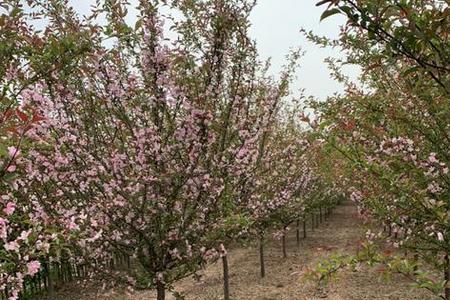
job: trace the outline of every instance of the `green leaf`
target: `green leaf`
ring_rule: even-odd
[[[410,68],[403,72],[403,77],[405,77],[409,75],[410,74],[414,73],[420,69],[422,67],[418,66],[413,66],[415,67]]]
[[[323,1],[319,1],[316,5],[316,6],[320,6],[329,2],[331,2],[331,0],[321,0]]]
[[[11,182],[12,181],[18,177],[18,174],[16,173],[9,173],[5,175],[4,175],[3,179],[7,182]]]
[[[348,6],[340,6],[339,8],[344,12],[346,13],[349,18],[353,18],[353,13],[352,9]]]
[[[341,13],[341,10],[337,8],[333,8],[333,9],[326,10],[321,16],[320,20],[322,21],[323,20],[328,17],[336,14]]]
[[[0,143],[0,156],[7,156],[8,153],[7,146],[6,144]]]

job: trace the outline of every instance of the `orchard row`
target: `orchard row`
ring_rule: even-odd
[[[353,200],[358,204],[361,215],[370,220],[380,223],[390,235],[375,231],[368,232],[365,251],[352,260],[344,260],[343,264],[364,261],[385,266],[391,272],[402,274],[412,281],[416,287],[427,289],[443,299],[450,299],[450,90],[450,18],[449,1],[354,1],[350,0],[332,1],[325,0],[318,3],[329,5],[322,17],[326,18],[334,14],[343,14],[348,20],[338,41],[330,42],[309,33],[309,38],[318,43],[333,44],[342,48],[348,55],[346,62],[360,66],[362,72],[360,85],[352,84],[340,71],[339,62],[331,62],[336,78],[346,84],[347,92],[341,97],[334,97],[325,103],[315,103],[321,126],[317,131],[318,136],[328,141],[329,155],[335,166],[335,180],[343,184]]]
[[[124,1],[101,1],[86,18],[80,18],[65,0],[49,1],[7,1],[1,18],[2,34],[1,56],[2,118],[0,129],[2,140],[0,243],[0,288],[8,299],[22,298],[45,287],[52,293],[55,280],[66,281],[73,276],[100,276],[139,288],[156,288],[159,300],[163,300],[175,282],[198,271],[211,261],[226,257],[226,245],[254,237],[263,240],[267,232],[275,230],[283,231],[292,223],[322,206],[328,208],[340,192],[320,175],[318,143],[308,138],[297,119],[298,109],[289,99],[289,85],[299,57],[299,52],[291,52],[281,76],[277,80],[266,74],[266,65],[259,60],[254,43],[248,36],[249,14],[254,5],[253,1],[141,1],[133,13],[137,20],[130,25],[131,6]],[[119,271],[110,265],[119,258],[133,261],[133,267]]]

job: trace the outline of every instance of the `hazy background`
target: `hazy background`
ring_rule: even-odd
[[[315,7],[316,0],[258,0],[258,3],[251,16],[252,27],[251,36],[256,39],[261,58],[266,59],[271,57],[273,66],[270,71],[275,75],[280,71],[290,48],[299,46],[307,53],[301,60],[301,66],[297,74],[298,78],[292,88],[295,93],[301,89],[305,89],[305,93],[321,100],[325,100],[327,96],[343,91],[342,86],[330,78],[327,66],[323,61],[326,57],[343,57],[339,49],[322,49],[306,41],[300,32],[301,27],[316,34],[334,38],[338,36],[339,28],[345,21],[344,17],[336,15],[320,22],[320,17],[325,7]],[[90,6],[95,0],[71,0],[70,2],[81,15],[89,13]],[[358,69],[350,67],[345,69],[350,78],[357,78]],[[138,1],[130,0],[132,4]],[[130,22],[134,21],[131,15]]]

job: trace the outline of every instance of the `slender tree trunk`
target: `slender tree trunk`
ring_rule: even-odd
[[[300,221],[301,220],[297,219],[296,226],[296,237],[297,247],[300,247]]]
[[[60,266],[60,262],[58,262],[56,266],[57,274],[57,282],[59,283],[63,282],[63,279]]]
[[[284,228],[284,230],[282,238],[282,246],[283,258],[287,258],[286,243],[286,228]]]
[[[36,294],[37,292],[35,281],[35,280],[34,276],[33,279],[32,277],[30,281],[31,285],[31,290],[33,294]]]
[[[157,282],[157,300],[165,300],[165,287],[164,283],[159,280]]]
[[[259,248],[260,264],[260,270],[261,278],[264,278],[265,276],[265,269],[264,252],[264,234],[260,234]]]
[[[315,228],[315,222],[314,213],[312,213],[311,218],[312,222],[311,220],[311,226],[313,232]]]
[[[444,290],[445,299],[448,300],[450,300],[450,285],[449,287],[450,281],[450,259],[449,254],[446,254],[445,258],[445,262],[444,279],[446,284]]]
[[[44,268],[47,280],[47,286],[48,294],[52,300],[54,297],[54,285],[53,280],[51,274],[51,267],[49,258],[47,256],[46,262],[45,260]]]
[[[306,238],[307,237],[306,224],[306,220],[303,220],[303,237]]]
[[[72,271],[72,267],[69,261],[67,263],[67,268],[69,280],[71,282],[73,280]]]
[[[322,208],[320,205],[319,209],[320,215],[320,223],[324,222],[323,221]]]
[[[41,272],[39,272],[36,277],[38,288],[39,294],[42,290],[42,277]]]
[[[223,257],[222,255],[223,270],[223,274],[224,292],[224,300],[228,300],[230,299],[229,286],[229,273],[228,264],[228,260],[226,255],[224,255]],[[160,300],[159,298],[158,300]]]
[[[413,270],[415,274],[418,270],[418,266],[419,256],[416,252],[413,257],[414,265],[415,263]]]

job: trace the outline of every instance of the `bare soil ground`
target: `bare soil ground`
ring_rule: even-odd
[[[296,246],[295,230],[290,231],[288,239],[288,259],[282,259],[281,242],[270,240],[266,247],[266,279],[259,278],[259,257],[256,245],[234,249],[229,252],[231,299],[236,300],[314,300],[318,299],[341,300],[434,300],[439,298],[433,296],[430,292],[411,288],[409,281],[399,276],[388,282],[381,280],[376,270],[372,269],[366,269],[358,272],[344,271],[340,272],[336,281],[324,291],[319,291],[314,283],[301,280],[300,274],[309,266],[313,266],[320,260],[325,258],[333,252],[348,253],[355,253],[358,243],[364,233],[363,225],[356,217],[356,210],[349,202],[336,208],[332,216],[312,232],[310,223],[308,227],[308,238],[302,239],[300,247]],[[191,278],[187,278],[176,285],[176,291],[184,293],[186,300],[222,300],[222,266],[220,262],[209,266],[202,273],[202,278],[199,282]],[[157,299],[152,291],[129,292],[113,290],[106,291],[91,285],[88,289],[68,287],[65,291],[60,291],[55,299],[68,300],[86,300],[90,299],[105,300],[144,300]],[[174,300],[172,296],[168,295],[168,300]]]

